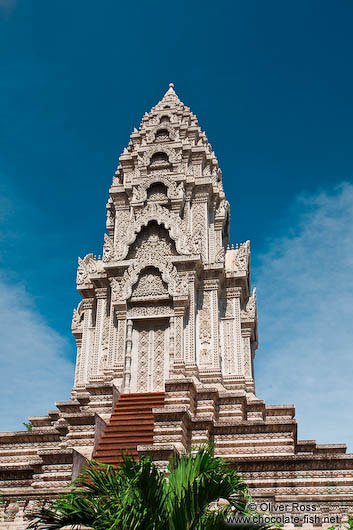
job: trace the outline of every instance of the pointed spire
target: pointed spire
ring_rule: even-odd
[[[174,83],[170,82],[172,83],[169,83],[169,88],[165,94],[165,96],[164,97],[168,95],[172,95],[176,96],[176,94],[174,90]]]
[[[159,103],[159,104],[163,103],[180,104],[182,103],[179,98],[174,89],[174,85],[173,83],[169,83],[169,87],[167,91],[164,95],[162,99]]]

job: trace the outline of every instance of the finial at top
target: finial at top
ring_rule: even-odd
[[[178,99],[176,94],[174,90],[174,83],[170,82],[172,83],[169,83],[169,87],[166,93],[164,94],[163,99],[166,97],[170,97],[171,95],[174,99],[176,98]]]

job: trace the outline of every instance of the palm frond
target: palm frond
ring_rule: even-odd
[[[248,499],[248,489],[238,472],[221,459],[214,456],[213,447],[208,445],[199,448],[195,455],[188,454],[174,458],[169,467],[170,472],[168,481],[169,497],[169,508],[171,515],[171,527],[176,530],[193,530],[199,527],[200,522],[209,511],[209,505],[221,498],[225,499],[239,511],[245,512]],[[212,514],[208,515],[213,519],[217,516]]]

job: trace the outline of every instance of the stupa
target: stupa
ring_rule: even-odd
[[[230,208],[223,189],[221,172],[214,152],[195,115],[181,102],[171,85],[159,103],[143,116],[139,129],[134,130],[121,156],[109,193],[102,258],[89,254],[78,261],[77,288],[83,298],[73,313],[72,330],[78,347],[73,391],[69,400],[60,402],[45,416],[31,417],[32,431],[0,433],[0,490],[3,495],[0,528],[24,529],[33,510],[45,505],[63,491],[80,470],[85,461],[93,457],[100,462],[118,463],[121,449],[128,449],[134,456],[149,455],[164,469],[173,452],[181,452],[212,440],[216,454],[237,465],[249,484],[254,500],[269,507],[281,503],[287,505],[286,512],[296,512],[295,505],[313,505],[322,525],[331,526],[331,518],[353,511],[353,455],[347,454],[345,444],[321,445],[312,440],[298,441],[294,405],[268,405],[255,395],[253,362],[258,344],[256,290],[250,286],[250,241],[229,246]],[[312,527],[311,523],[301,520],[296,526]]]

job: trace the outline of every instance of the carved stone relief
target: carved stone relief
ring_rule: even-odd
[[[146,138],[148,143],[161,141],[163,139],[159,137],[157,133],[161,130],[165,130],[169,132],[168,139],[175,141],[177,138],[177,134],[174,128],[166,121],[165,121],[161,123],[157,122],[159,123],[150,131],[148,133]]]
[[[154,174],[147,178],[141,183],[133,190],[133,195],[132,204],[143,202],[147,200],[147,191],[153,184],[160,183],[165,185],[167,189],[167,197],[170,199],[184,199],[184,189],[182,183],[178,184],[171,178],[168,177],[163,174]]]
[[[250,246],[250,242],[246,240],[246,242],[240,245],[236,250],[234,260],[234,268],[236,272],[247,272],[249,267]]]
[[[114,260],[115,255],[114,249],[114,245],[112,239],[106,234],[104,234],[103,258],[103,262],[109,262],[113,260]]]
[[[199,291],[199,309],[198,313],[199,319],[199,339],[200,343],[199,358],[200,364],[205,365],[212,365],[212,346],[211,341],[212,337],[211,332],[211,291]]]
[[[133,288],[132,294],[132,298],[157,298],[163,296],[168,296],[168,289],[166,285],[163,281],[160,273],[158,270],[151,267],[148,267],[141,273],[137,282]]]
[[[245,308],[241,312],[241,317],[242,321],[250,321],[255,319],[256,313],[256,288],[254,288],[253,291],[252,296],[250,296],[247,303]]]
[[[178,278],[178,274],[175,268],[169,260],[165,258],[164,259],[156,257],[151,257],[145,261],[135,261],[123,275],[121,290],[118,296],[122,300],[127,300],[131,295],[133,286],[138,280],[141,271],[147,267],[153,267],[160,271],[162,279],[168,288],[168,293],[172,296],[176,295],[176,290]]]
[[[195,247],[192,240],[188,236],[184,221],[178,215],[159,205],[154,203],[150,203],[140,212],[136,216],[135,220],[130,223],[127,228],[125,233],[122,238],[116,241],[115,254],[115,259],[121,260],[126,257],[130,246],[135,240],[138,234],[143,227],[148,225],[152,221],[156,221],[159,225],[163,225],[168,231],[171,238],[175,241],[176,249],[179,254],[189,255],[195,253]]]
[[[173,256],[177,255],[174,241],[170,237],[168,231],[163,227],[154,222],[152,222],[145,226],[138,235],[134,244],[130,249],[127,258],[132,259],[147,260],[151,257],[168,256]]]
[[[165,145],[161,146],[162,145],[155,145],[146,149],[144,153],[139,153],[139,158],[138,160],[139,166],[149,166],[152,156],[157,153],[165,153],[167,156],[170,163],[177,163],[181,161],[181,152],[176,152],[176,150],[170,148]]]
[[[77,285],[81,285],[88,282],[90,274],[97,272],[97,266],[96,261],[93,254],[88,254],[82,260],[79,256],[78,260],[78,264],[77,275],[76,279]]]
[[[77,309],[73,309],[73,315],[72,320],[71,329],[76,332],[82,332],[83,326],[83,320],[84,316],[83,307],[83,302],[81,301],[78,305]]]

